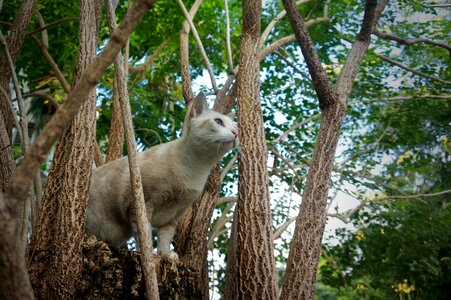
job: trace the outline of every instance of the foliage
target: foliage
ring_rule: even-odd
[[[337,230],[337,236],[341,244],[326,247],[329,261],[320,267],[321,282],[335,289],[337,294],[345,296],[351,287],[356,296],[366,299],[395,299],[402,296],[412,299],[447,299],[450,295],[446,288],[450,283],[451,264],[450,259],[451,250],[449,242],[451,237],[449,226],[451,219],[451,210],[448,202],[445,197],[436,197],[425,200],[406,200],[372,205],[373,210],[365,210],[361,211],[353,217],[352,222],[357,231]],[[375,215],[374,211],[380,212]]]

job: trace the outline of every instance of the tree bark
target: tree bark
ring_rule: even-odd
[[[123,152],[124,136],[124,129],[120,107],[120,96],[118,88],[118,80],[119,79],[115,78],[114,83],[113,108],[112,116],[109,135],[109,145],[107,153],[105,160],[106,163],[112,161],[121,157]]]
[[[283,283],[281,299],[313,299],[314,297],[317,269],[321,252],[322,238],[326,221],[327,197],[336,148],[340,134],[342,123],[347,107],[347,98],[352,88],[352,85],[364,55],[369,45],[371,31],[379,14],[385,5],[385,1],[381,2],[377,8],[377,0],[367,0],[362,28],[352,48],[335,87],[332,87],[321,65],[312,41],[308,33],[299,11],[292,0],[282,0],[292,27],[307,63],[319,101],[319,105],[322,112],[320,128],[304,191],[299,214],[296,221],[295,231],[292,241]]]
[[[267,161],[267,152],[260,99],[260,62],[259,58],[261,1],[245,0],[243,4],[243,31],[240,50],[238,97],[238,122],[240,133],[240,149],[238,157],[239,176],[238,193],[237,244],[237,259],[238,269],[239,299],[249,299],[257,296],[261,299],[276,299],[277,287],[275,277],[275,267],[272,231],[272,222],[269,203],[268,176],[266,167]]]
[[[39,299],[69,299],[74,296],[81,278],[83,262],[82,247],[90,181],[94,155],[93,148],[95,140],[95,104],[96,94],[95,90],[91,90],[81,109],[69,126],[62,135],[57,146],[39,211],[37,228],[34,239],[36,243],[34,252],[48,251],[49,255],[47,265],[42,264],[38,266],[45,266],[45,270],[34,270],[32,280],[36,287],[36,294]],[[101,6],[99,1],[92,1],[80,0],[80,27],[79,34],[80,38],[77,64],[75,69],[73,86],[80,78],[83,73],[96,56],[96,52]]]

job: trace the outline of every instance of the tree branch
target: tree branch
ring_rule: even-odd
[[[193,33],[193,35],[196,41],[201,55],[203,59],[209,74],[212,85],[212,87],[215,92],[215,94],[218,90],[218,88],[216,82],[214,73],[211,67],[210,61],[209,60],[206,54],[201,40],[199,36],[196,28],[194,24],[190,15],[186,9],[182,1],[181,0],[177,0],[186,20],[189,24]]]
[[[261,44],[260,47],[262,47],[264,43],[267,39],[271,31],[280,20],[281,19],[286,15],[286,10],[282,10],[267,26],[263,32],[260,39],[261,40]],[[302,4],[308,3],[309,2],[313,0],[299,0],[301,1],[296,1],[295,6],[299,6]]]
[[[331,105],[336,99],[336,94],[326,75],[325,71],[322,66],[313,42],[308,32],[306,24],[303,20],[299,11],[293,0],[281,0],[284,6],[296,37],[306,62],[312,78],[312,82],[318,97],[320,109],[323,110]]]
[[[137,159],[137,149],[134,131],[130,104],[122,56],[120,50],[116,56],[115,67],[116,77],[119,91],[122,116],[125,131],[128,156],[131,189],[133,194],[134,201],[133,206],[135,210],[138,235],[138,242],[141,255],[141,266],[143,270],[146,290],[146,299],[151,300],[159,300],[158,285],[153,257],[152,237],[151,228],[148,220],[152,219],[153,208],[151,204],[146,207],[143,190],[141,175]],[[106,0],[108,25],[111,33],[115,32],[116,28],[115,13],[109,0]]]
[[[140,73],[144,73],[153,63],[158,56],[162,51],[169,43],[171,40],[170,36],[164,40],[151,55],[146,58],[145,63],[142,64],[138,66],[131,67],[129,68],[129,72],[133,74]]]
[[[191,86],[191,77],[189,67],[189,38],[190,26],[187,20],[185,18],[180,35],[180,58],[182,81],[182,88],[183,94],[186,104],[189,104],[194,97],[193,92]],[[192,6],[189,12],[191,19],[193,19],[203,0],[196,0]]]
[[[62,23],[69,22],[78,22],[81,20],[78,18],[65,18],[54,22],[50,24],[35,30],[27,33],[27,35],[34,35],[39,32],[55,27],[60,24]]]
[[[435,76],[427,74],[409,67],[405,65],[387,57],[376,53],[372,53],[374,55],[382,60],[399,67],[416,75],[418,75],[447,85],[451,85],[451,81],[444,80]]]
[[[443,42],[431,40],[430,39],[422,38],[405,39],[390,33],[383,32],[376,28],[373,30],[373,34],[383,39],[397,41],[399,44],[406,45],[420,44],[422,43],[431,45],[443,48],[451,52],[451,46],[450,46]]]
[[[232,53],[230,39],[230,22],[229,17],[228,0],[224,0],[225,9],[226,21],[226,40],[227,58],[229,70],[229,74],[231,71],[232,73],[234,68],[233,66]]]

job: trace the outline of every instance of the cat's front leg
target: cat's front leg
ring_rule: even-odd
[[[170,249],[170,246],[172,241],[175,234],[177,222],[173,220],[168,223],[158,228],[158,252],[162,257],[167,258],[171,260],[179,260],[178,254]]]

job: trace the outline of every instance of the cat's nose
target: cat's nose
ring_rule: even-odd
[[[237,137],[239,135],[239,131],[236,129],[232,129],[231,131],[234,136]]]

